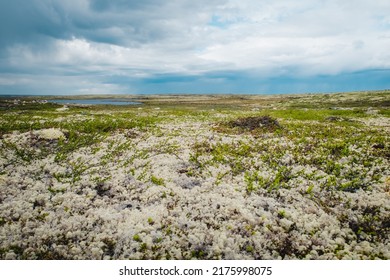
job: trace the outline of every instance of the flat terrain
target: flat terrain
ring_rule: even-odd
[[[258,95],[179,95],[111,96],[106,97],[141,102],[142,105],[116,106],[65,106],[44,102],[49,97],[0,98],[0,259],[390,259],[390,91],[348,93],[262,96]],[[70,98],[96,98],[96,96],[78,96]]]

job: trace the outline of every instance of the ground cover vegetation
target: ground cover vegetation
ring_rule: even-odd
[[[67,106],[41,102],[45,98],[0,99],[0,259],[390,259],[389,237],[390,233],[390,91],[348,93],[262,96],[250,95],[180,95],[132,96],[130,100],[141,101],[141,105],[117,106]]]

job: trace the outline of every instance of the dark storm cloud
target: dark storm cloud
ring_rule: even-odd
[[[44,0],[32,0],[28,1],[22,0],[2,1],[0,3],[0,16],[1,20],[0,33],[0,43],[2,47],[16,43],[41,44],[45,39],[55,38],[66,39],[74,36],[97,42],[112,43],[125,46],[140,43],[153,42],[179,34],[185,34],[192,25],[204,20],[197,16],[223,2],[218,0],[204,1],[193,1],[194,3],[186,1],[170,1],[152,0],[134,1],[82,0],[78,1]]]
[[[169,1],[159,0],[145,0],[141,1],[131,0],[119,0],[115,1],[105,0],[90,0],[89,2],[92,9],[96,11],[103,12],[108,10],[123,11],[124,9],[129,10],[144,10],[145,8],[160,7]]]
[[[16,43],[39,44],[46,39],[54,38],[55,39],[64,39],[69,38],[77,33],[74,27],[73,21],[82,21],[82,14],[73,13],[73,11],[68,11],[63,4],[66,1],[31,0],[27,1],[23,0],[15,0],[11,1],[0,1],[0,37],[2,47]]]

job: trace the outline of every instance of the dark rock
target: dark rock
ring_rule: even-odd
[[[259,128],[262,129],[275,129],[280,127],[280,126],[277,120],[269,116],[256,116],[252,117],[239,118],[239,119],[232,121],[231,120],[228,124],[232,127],[236,127],[249,130],[254,130]]]

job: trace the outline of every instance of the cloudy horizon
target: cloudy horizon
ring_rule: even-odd
[[[261,94],[373,90],[390,89],[390,2],[386,0],[369,1],[304,0],[258,1],[254,0],[230,1],[224,0],[172,1],[150,0],[139,1],[79,0],[16,0],[10,1],[0,0],[0,94],[122,94],[177,93],[257,93]]]

